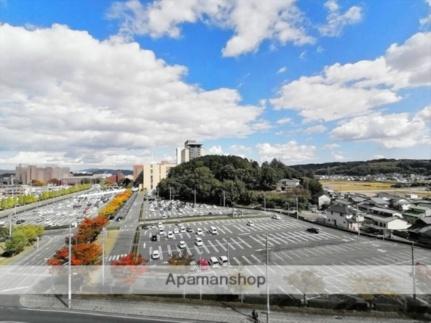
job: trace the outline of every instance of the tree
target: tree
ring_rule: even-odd
[[[319,291],[323,290],[324,286],[324,282],[323,282],[322,278],[312,271],[308,270],[304,270],[302,271],[298,271],[291,274],[287,277],[287,282],[293,286],[300,291],[303,295],[303,304],[305,305],[307,304],[306,295],[311,289],[315,291]]]
[[[168,262],[170,265],[181,266],[185,266],[190,265],[190,264],[193,260],[193,256],[188,254],[184,252],[184,254],[173,254],[168,261]]]
[[[23,251],[26,246],[28,242],[27,238],[26,237],[23,233],[14,233],[10,239],[6,241],[5,247],[5,251],[4,251],[6,255],[14,255],[19,253]]]
[[[31,181],[31,185],[34,186],[42,186],[44,185],[43,181],[35,179],[34,179]]]

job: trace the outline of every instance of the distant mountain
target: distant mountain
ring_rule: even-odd
[[[5,174],[15,174],[15,170],[6,170],[0,169],[0,175]]]
[[[335,162],[316,164],[309,164],[289,166],[292,168],[304,172],[312,173],[316,175],[342,175],[361,176],[377,174],[384,174],[395,173],[406,174],[431,175],[431,160],[398,159],[375,159],[377,160],[344,162]]]
[[[84,173],[101,174],[108,173],[113,174],[117,172],[117,171],[121,171],[124,175],[129,175],[133,174],[133,171],[131,170],[119,169],[108,169],[100,168],[102,169],[96,168],[90,168],[92,169],[87,169],[81,170],[75,173]]]

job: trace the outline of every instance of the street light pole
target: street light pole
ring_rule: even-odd
[[[193,192],[194,194],[194,201],[193,208],[197,207],[196,206],[196,190],[195,188]]]
[[[169,187],[169,199],[171,202],[172,198],[172,190],[170,185]]]
[[[71,289],[72,285],[71,277],[72,275],[71,271],[72,253],[72,241],[71,243],[72,237],[72,223],[70,223],[69,226],[69,230],[68,249],[68,308],[71,309],[72,305],[72,293]]]
[[[416,299],[416,281],[415,266],[414,249],[414,242],[412,242],[411,247],[411,252],[412,270],[412,274],[413,292],[413,299]]]
[[[270,307],[269,287],[268,272],[269,255],[268,242],[268,234],[266,234],[266,284],[267,302],[267,323],[269,323]]]
[[[223,207],[227,206],[226,205],[226,199],[225,192],[223,189]]]
[[[297,220],[299,217],[299,213],[298,202],[298,198],[296,195],[296,212]]]
[[[102,231],[102,283],[103,287],[105,283],[105,246],[106,232],[106,228],[103,228]]]
[[[227,252],[228,264],[230,264],[230,253],[229,242],[227,242]]]
[[[264,201],[264,210],[266,213],[266,197],[265,193],[263,197]]]

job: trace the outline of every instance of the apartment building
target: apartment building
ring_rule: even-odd
[[[16,167],[16,179],[23,184],[31,184],[33,180],[37,180],[46,183],[53,179],[58,179],[60,180],[70,175],[70,169],[66,167],[50,166],[44,167],[40,167],[33,165],[20,165]]]
[[[170,169],[176,166],[176,164],[167,162],[163,162],[159,163],[155,163],[136,165],[133,166],[134,172],[134,178],[136,179],[142,171],[143,176],[142,185],[142,189],[146,192],[151,192],[155,190],[160,181],[168,176]]]

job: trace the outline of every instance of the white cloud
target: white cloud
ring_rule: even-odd
[[[354,118],[347,122],[336,127],[332,132],[333,137],[344,140],[369,140],[377,142],[388,148],[399,148],[412,147],[421,144],[431,144],[430,137],[430,130],[428,122],[430,118],[430,107],[426,107],[411,118],[408,113],[379,114],[379,113]]]
[[[277,74],[281,74],[287,72],[287,68],[288,67],[284,66],[280,68],[279,68],[277,72]]]
[[[282,118],[278,120],[275,122],[279,125],[283,125],[287,124],[291,122],[291,119],[289,118]]]
[[[341,151],[340,150],[340,145],[335,143],[330,143],[332,144],[325,144],[323,147],[324,149],[329,150],[329,151],[331,155],[334,160],[339,161],[345,160],[345,158]]]
[[[429,59],[431,44],[431,33],[417,33],[401,45],[395,44],[391,45],[384,56],[371,60],[364,60],[349,64],[342,65],[338,63],[326,67],[320,75],[302,77],[282,86],[277,97],[269,101],[277,109],[290,109],[298,111],[300,115],[309,120],[323,120],[327,121],[356,116],[369,112],[378,107],[398,101],[402,99],[398,91],[404,88],[419,86],[427,86],[431,84],[431,63]]]
[[[208,149],[206,151],[206,155],[225,155],[225,153],[220,145],[216,145],[212,146]]]
[[[429,14],[425,17],[420,19],[420,25],[424,26],[425,27],[431,25],[431,0],[425,0],[425,1],[429,8],[428,7]]]
[[[359,23],[362,19],[362,8],[358,6],[353,6],[351,7],[343,13],[340,12],[339,6],[336,0],[329,0],[325,2],[325,6],[329,12],[326,20],[326,24],[320,27],[319,28],[320,33],[325,36],[334,37],[341,35],[342,31],[346,26],[355,24]]]
[[[316,126],[312,126],[305,129],[304,132],[308,134],[318,134],[323,133],[328,129],[323,125],[314,125]]]
[[[294,141],[290,141],[285,144],[280,144],[262,143],[257,145],[257,150],[261,161],[270,161],[275,158],[287,164],[294,164],[313,159],[315,156],[316,147],[312,145],[301,145]]]
[[[128,37],[135,35],[149,35],[153,37],[167,36],[172,37],[179,37],[181,33],[180,26],[185,23],[195,23],[199,21],[225,29],[233,30],[234,34],[228,41],[222,51],[223,55],[229,57],[256,51],[264,40],[274,41],[283,44],[290,42],[297,45],[312,43],[314,39],[305,32],[302,26],[303,18],[302,14],[295,4],[295,0],[274,0],[270,1],[252,0],[190,0],[186,1],[164,0],[157,0],[145,6],[137,0],[130,0],[123,2],[115,2],[109,11],[108,17],[120,20],[120,35]]]
[[[90,162],[93,155],[98,155],[98,160],[103,160],[103,153],[108,155],[113,151],[121,156],[126,151],[136,150],[138,158],[144,150],[162,146],[174,146],[177,142],[188,138],[211,139],[226,137],[242,137],[265,127],[265,122],[258,118],[264,109],[258,107],[240,104],[241,98],[236,90],[221,88],[208,91],[182,81],[187,68],[177,65],[169,65],[157,58],[152,51],[141,49],[137,43],[123,43],[118,40],[98,41],[85,32],[72,30],[65,26],[55,25],[50,28],[30,30],[3,24],[0,29],[0,137],[4,139],[0,144],[0,150],[29,152],[46,151],[72,154],[79,159],[83,156]]]
[[[247,146],[234,144],[229,147],[230,153],[233,155],[244,157],[246,157],[250,154],[251,150],[251,148]]]

